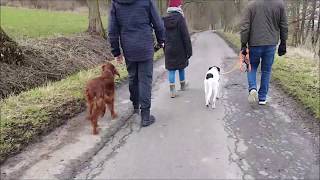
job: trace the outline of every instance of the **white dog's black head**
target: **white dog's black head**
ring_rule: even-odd
[[[215,68],[218,70],[219,74],[221,69],[220,68],[216,66],[212,66],[211,68],[210,66],[208,70],[212,70],[210,69]]]

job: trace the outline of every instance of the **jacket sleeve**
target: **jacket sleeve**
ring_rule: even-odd
[[[286,41],[288,38],[288,23],[286,11],[284,4],[282,4],[280,11],[281,11],[280,14],[280,21],[279,25],[280,31],[280,40],[282,41]]]
[[[192,45],[189,32],[188,29],[185,19],[185,18],[182,17],[180,21],[180,29],[181,33],[184,46],[187,54],[187,58],[189,59],[192,55],[193,51],[192,53]]]
[[[164,25],[162,19],[159,14],[153,0],[150,0],[151,4],[150,8],[150,16],[151,22],[155,31],[156,36],[157,40],[158,43],[161,44],[165,42],[165,32]]]
[[[120,46],[119,39],[120,41],[120,27],[117,20],[116,14],[116,10],[114,5],[114,1],[112,1],[110,12],[109,21],[108,35],[110,44],[111,46],[111,52],[115,58],[116,57],[120,55],[121,55]]]
[[[240,26],[240,32],[241,44],[246,45],[249,43],[251,22],[251,10],[250,5],[248,5],[244,12],[244,14],[242,16]]]

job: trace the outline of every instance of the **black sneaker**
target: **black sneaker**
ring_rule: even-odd
[[[155,118],[152,114],[151,116],[150,114],[149,119],[142,119],[141,125],[142,127],[146,127],[149,126],[155,122]]]

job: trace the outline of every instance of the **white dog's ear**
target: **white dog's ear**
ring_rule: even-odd
[[[210,70],[214,67],[209,67],[208,71],[209,70]]]
[[[218,67],[216,67],[218,71],[219,72],[220,72],[220,68]]]

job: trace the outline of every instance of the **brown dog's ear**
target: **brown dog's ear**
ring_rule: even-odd
[[[106,65],[107,64],[103,64],[102,67],[102,71],[105,71]]]

